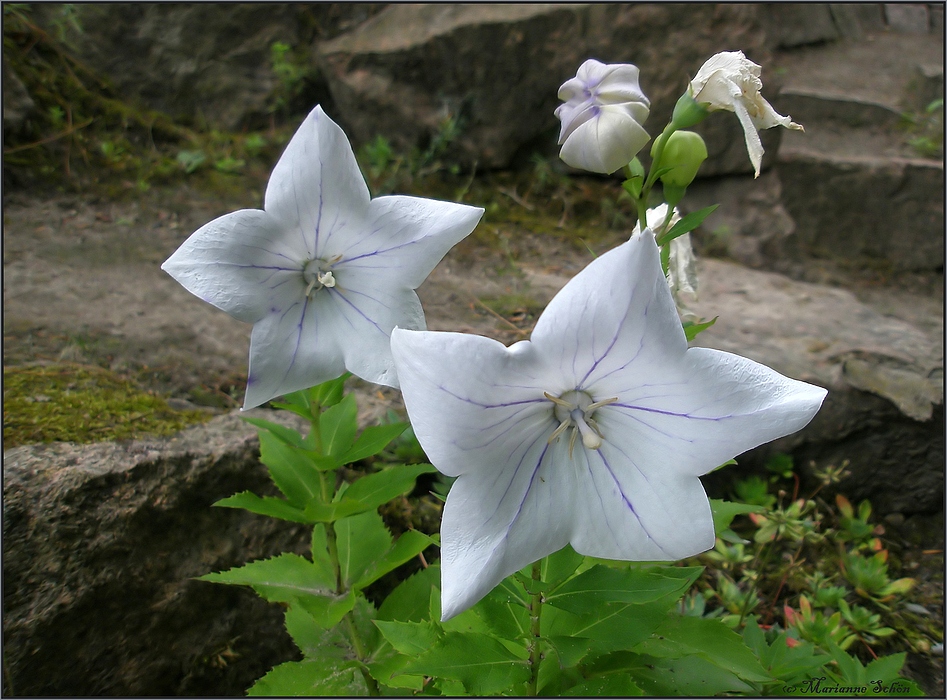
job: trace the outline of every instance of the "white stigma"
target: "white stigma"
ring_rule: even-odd
[[[554,403],[554,415],[561,422],[547,442],[552,443],[571,426],[572,432],[569,445],[571,458],[577,435],[581,435],[583,444],[587,449],[596,450],[600,448],[604,439],[595,420],[591,417],[595,410],[601,407],[618,401],[617,397],[594,402],[589,394],[585,392],[572,390],[564,393],[558,398],[544,391],[544,396]]]
[[[341,256],[338,256],[327,262],[318,259],[310,261],[306,264],[303,270],[303,277],[307,285],[305,292],[305,296],[309,297],[315,291],[325,288],[335,288],[337,281],[331,270],[331,265],[339,260]]]

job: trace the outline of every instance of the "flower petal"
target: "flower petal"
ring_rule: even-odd
[[[354,229],[360,228],[360,218],[368,209],[370,198],[369,191],[360,171],[350,144],[341,128],[324,113],[318,105],[307,117],[295,134],[277,163],[267,185],[264,208],[270,214],[286,224],[299,236],[298,246],[307,253],[308,261],[320,257],[332,257],[325,250],[326,242],[341,225]],[[332,255],[340,251],[331,250]]]
[[[253,408],[275,397],[316,385],[340,376],[345,370],[339,339],[331,322],[326,322],[333,302],[328,296],[317,293],[311,298],[302,295],[286,309],[276,309],[255,324],[251,336],[249,372],[244,409]]]
[[[473,232],[485,209],[459,204],[407,196],[385,196],[372,200],[366,219],[364,232],[348,242],[343,259],[335,266],[339,273],[352,280],[352,285],[391,289],[417,289],[452,246]]]
[[[596,401],[615,396],[615,383],[627,384],[646,383],[674,357],[682,357],[688,347],[667,282],[663,276],[653,233],[647,229],[622,245],[595,259],[555,296],[536,323],[531,339],[539,351],[556,369],[559,386],[546,388],[551,392],[576,389],[589,391]]]
[[[551,404],[543,395],[548,378],[532,344],[524,341],[507,348],[495,340],[469,334],[409,331],[399,328],[391,334],[391,349],[400,379],[403,396],[417,437],[432,463],[447,476],[487,473],[523,458],[523,450],[540,435],[544,441],[556,427]]]
[[[578,466],[576,501],[571,507],[576,523],[571,542],[578,553],[609,559],[641,561],[669,561],[695,555],[712,547],[714,543],[714,527],[709,502],[699,479],[664,469],[654,470],[640,462],[637,450],[629,451],[612,441],[613,426],[600,424],[607,438],[599,450],[578,450],[575,455]],[[665,457],[673,459],[673,451]]]
[[[591,116],[568,134],[560,152],[560,158],[570,166],[598,173],[609,174],[628,164],[648,141],[650,137],[644,129],[630,114],[631,108],[620,105],[590,106]]]
[[[254,323],[275,308],[283,309],[302,296],[305,286],[302,275],[304,259],[296,246],[295,234],[266,212],[258,210],[240,210],[215,219],[191,235],[161,267],[191,293],[242,321]]]
[[[800,430],[813,418],[827,393],[825,389],[786,377],[763,365],[733,354],[704,348],[690,348],[679,362],[668,363],[659,379],[633,386],[615,387],[621,400],[599,410],[596,417],[608,441],[625,451],[634,452],[637,461],[648,474],[666,471],[679,474],[701,475],[749,449]]]
[[[452,486],[445,505],[441,526],[442,554],[442,619],[446,620],[473,605],[506,577],[531,563],[564,547],[569,542],[576,489],[574,470],[569,469],[565,459],[568,448],[564,440],[548,445],[545,434],[539,434],[525,444],[522,453],[514,464],[506,464],[487,473],[461,475]]]

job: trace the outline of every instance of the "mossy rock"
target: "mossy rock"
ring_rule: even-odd
[[[25,444],[61,441],[83,443],[135,438],[145,435],[168,435],[179,431],[188,425],[208,420],[212,415],[206,411],[173,409],[163,398],[143,391],[119,375],[100,367],[75,364],[47,365],[4,368],[3,413],[3,433],[4,449]]]

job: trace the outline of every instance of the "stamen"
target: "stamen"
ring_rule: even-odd
[[[582,417],[575,415],[576,411],[573,415],[575,424],[582,436],[583,445],[588,449],[596,450],[602,446],[602,439],[600,435],[589,426]],[[573,440],[575,434],[573,432]]]
[[[557,428],[549,438],[546,444],[550,444],[553,442],[568,428],[571,423],[571,419],[566,417],[560,424]]]
[[[572,410],[577,407],[573,404],[560,398],[561,397],[556,397],[544,391],[544,397],[553,402],[553,403],[566,409],[570,412]]]
[[[586,418],[595,410],[603,406],[611,404],[619,401],[619,397],[613,397],[590,404],[583,409],[583,412]]]
[[[323,273],[320,273],[317,277],[318,282],[322,284],[325,288],[326,287],[332,288],[336,286],[336,281],[331,271],[327,271]]]

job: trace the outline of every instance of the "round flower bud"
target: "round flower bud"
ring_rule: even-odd
[[[708,155],[706,146],[701,136],[694,132],[686,131],[675,131],[667,140],[664,147],[659,167],[669,167],[673,168],[660,176],[662,183],[667,186],[684,188],[688,186],[694,179],[699,168]],[[656,149],[652,147],[652,157]]]

